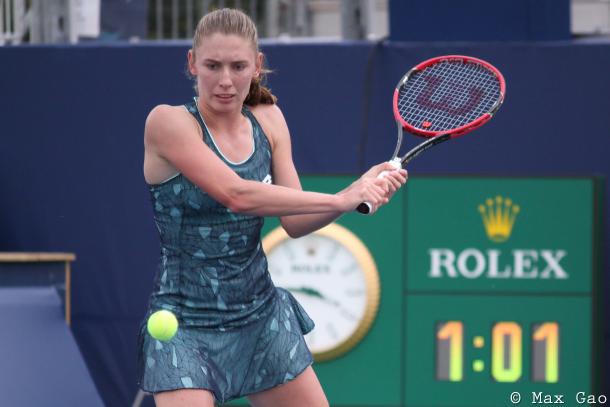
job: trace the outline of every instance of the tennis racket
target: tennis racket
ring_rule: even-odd
[[[406,73],[396,87],[393,97],[393,109],[397,127],[397,144],[390,162],[397,168],[401,168],[428,149],[443,142],[468,133],[489,121],[502,105],[505,93],[505,81],[500,71],[487,62],[472,57],[457,55],[449,55],[430,59],[419,64]],[[398,156],[402,145],[403,131],[428,139],[401,156]],[[372,207],[367,201],[357,207],[358,213],[369,214]],[[378,177],[383,177],[388,172],[384,171]]]

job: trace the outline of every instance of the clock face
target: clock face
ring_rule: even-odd
[[[283,287],[291,292],[315,322],[316,326],[305,338],[310,349],[318,361],[336,357],[352,348],[367,332],[376,314],[379,298],[379,280],[374,262],[368,251],[361,241],[350,231],[336,224],[332,224],[321,230],[304,237],[296,239],[289,238],[281,227],[270,233],[263,242],[267,255],[271,276],[276,286]]]

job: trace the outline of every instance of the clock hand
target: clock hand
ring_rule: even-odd
[[[299,293],[309,296],[317,298],[338,307],[340,304],[336,301],[330,299],[326,297],[319,291],[313,288],[309,287],[296,287],[290,288],[286,287],[290,292]]]

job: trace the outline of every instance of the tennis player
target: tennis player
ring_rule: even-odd
[[[315,324],[288,291],[273,286],[259,239],[264,216],[279,216],[288,234],[294,237],[302,236],[323,227],[344,213],[352,211],[362,202],[371,202],[373,212],[387,202],[395,191],[406,183],[407,173],[386,163],[374,166],[359,179],[335,195],[303,191],[293,163],[288,128],[274,96],[260,83],[264,78],[263,55],[259,52],[256,27],[247,15],[237,10],[221,9],[205,15],[198,24],[188,59],[189,70],[195,80],[198,97],[183,106],[160,105],[153,109],[146,120],[144,174],[151,193],[155,220],[161,239],[160,264],[147,314],[165,308],[176,315],[180,324],[177,334],[168,342],[155,341],[147,332],[143,321],[139,339],[139,384],[144,391],[153,393],[157,407],[208,407],[246,395],[254,407],[315,407],[329,405],[311,365],[312,358],[303,337]],[[376,178],[384,170],[392,171],[385,178]]]

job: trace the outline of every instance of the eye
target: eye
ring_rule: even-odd
[[[218,63],[210,62],[209,62],[205,64],[206,68],[211,69],[209,70],[214,70],[218,69],[219,65]]]
[[[237,63],[234,65],[234,69],[238,71],[243,71],[247,66],[247,64],[245,63]]]

